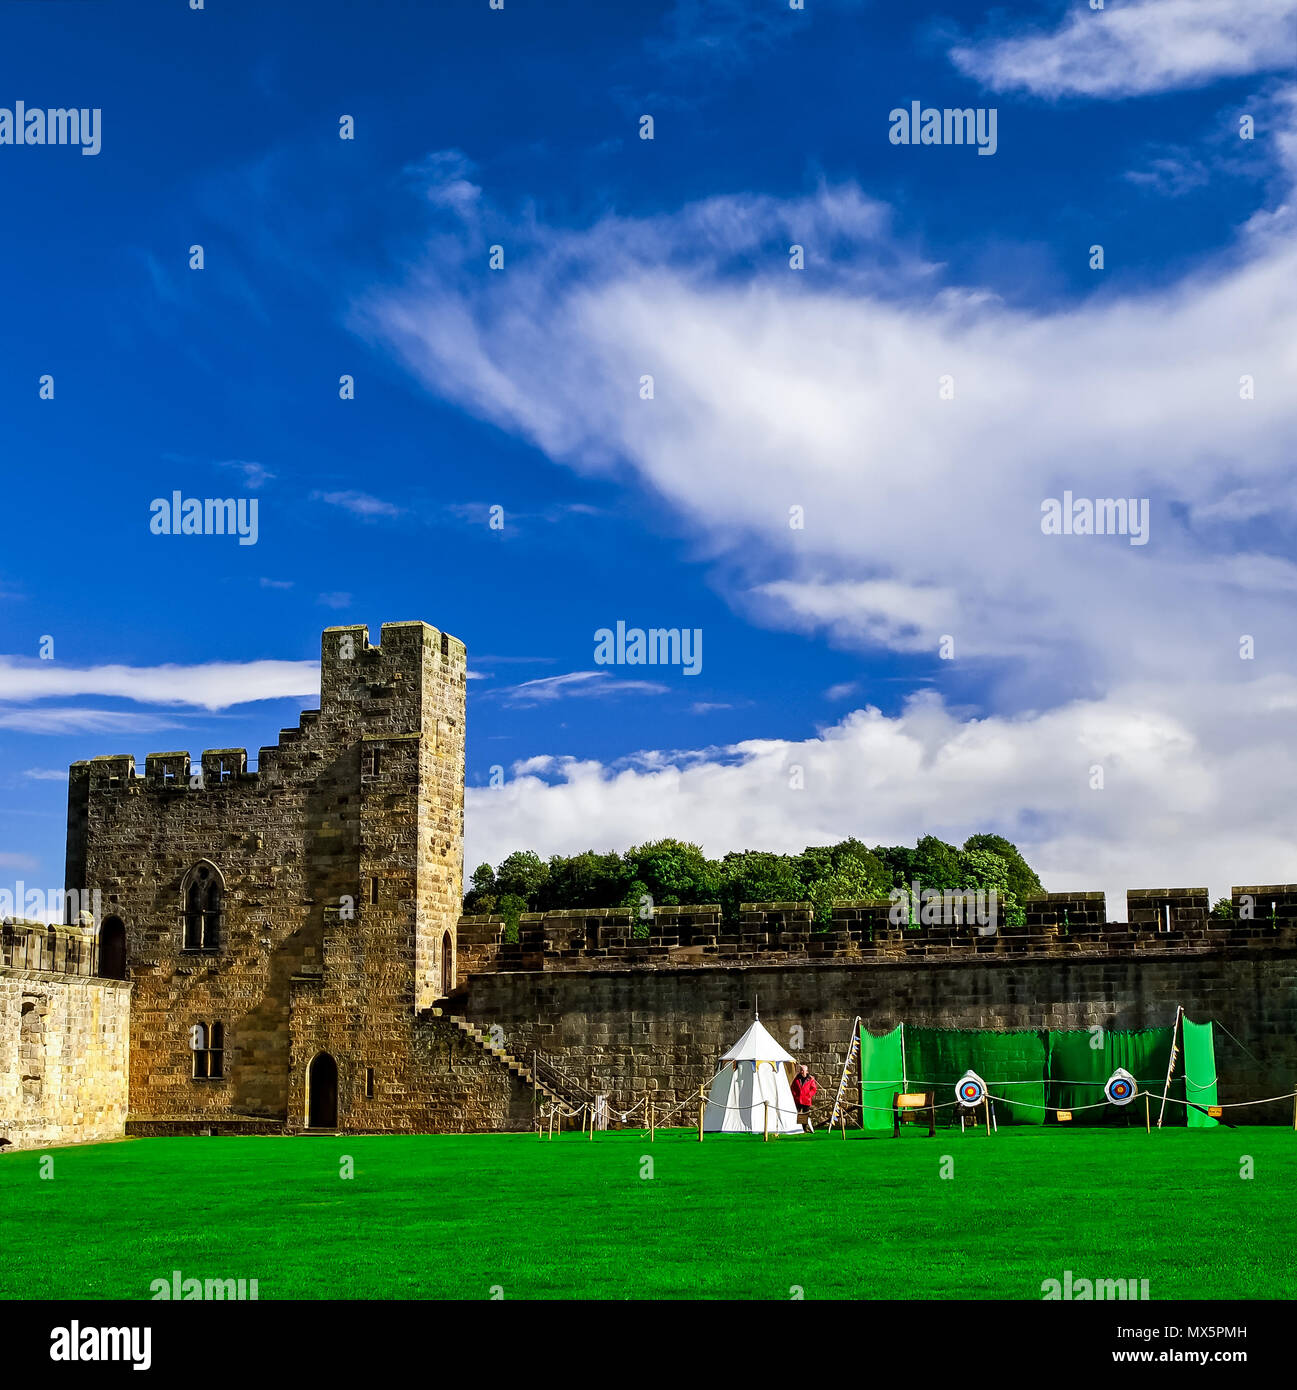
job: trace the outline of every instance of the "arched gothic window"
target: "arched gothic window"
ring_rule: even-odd
[[[220,947],[224,886],[220,873],[214,865],[204,861],[195,865],[186,876],[183,887],[183,949],[213,951]]]

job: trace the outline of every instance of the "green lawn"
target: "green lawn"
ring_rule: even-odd
[[[1149,1279],[1151,1298],[1297,1298],[1297,1133],[1285,1128],[1144,1131],[1005,1128],[996,1136],[908,1132],[900,1139],[819,1134],[764,1143],[745,1136],[710,1137],[701,1147],[690,1131],[660,1131],[655,1144],[632,1132],[539,1141],[534,1135],[155,1139],[51,1150],[53,1177],[41,1180],[39,1151],[0,1156],[0,1296],[148,1298],[150,1282],[180,1268],[185,1277],[258,1279],[260,1298],[489,1298],[497,1285],[505,1298],[790,1298],[798,1285],[806,1298],[1039,1298],[1046,1278]],[[342,1155],[354,1159],[354,1178],[339,1177]],[[953,1177],[938,1172],[944,1155],[953,1159]],[[1249,1155],[1255,1176],[1239,1176]]]

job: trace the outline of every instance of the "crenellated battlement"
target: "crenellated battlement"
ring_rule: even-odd
[[[459,978],[486,972],[593,970],[748,964],[772,965],[834,960],[859,962],[1012,960],[1040,957],[1172,955],[1297,950],[1297,884],[1232,890],[1233,914],[1228,918],[1211,917],[1206,888],[1128,890],[1129,922],[1108,922],[1104,892],[1052,893],[1026,900],[1024,923],[983,925],[974,920],[906,924],[890,899],[834,903],[830,924],[817,927],[810,902],[741,904],[738,923],[724,923],[720,905],[659,907],[645,920],[632,908],[561,910],[521,915],[516,941],[506,940],[506,922],[499,916],[465,915],[458,922]]]
[[[51,924],[32,919],[6,918],[0,925],[0,967],[64,974],[91,976],[95,974],[96,927],[89,913],[84,913],[76,924]]]

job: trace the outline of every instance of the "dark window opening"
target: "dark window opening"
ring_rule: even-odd
[[[365,1093],[365,1099],[371,1099],[374,1097],[374,1068],[366,1068]]]
[[[126,945],[124,924],[119,917],[111,916],[104,920],[99,932],[99,975],[104,978],[117,979],[126,979]]]
[[[210,866],[200,865],[192,871],[184,899],[184,916],[183,945],[185,950],[216,950],[219,946],[223,899],[222,884]]]
[[[371,904],[377,904],[379,901],[379,880],[376,876],[370,878],[370,900]]]

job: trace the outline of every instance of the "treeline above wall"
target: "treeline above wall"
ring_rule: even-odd
[[[747,850],[709,859],[698,845],[668,838],[633,847],[622,853],[589,851],[545,860],[529,849],[512,852],[495,867],[484,863],[474,871],[464,902],[465,914],[500,914],[513,929],[522,913],[565,909],[720,904],[723,920],[736,923],[743,902],[812,902],[818,924],[828,924],[833,902],[887,898],[894,888],[996,890],[1003,922],[1019,925],[1024,919],[1022,902],[1043,892],[1039,878],[1012,842],[996,834],[971,835],[960,849],[931,835],[920,838],[916,846],[866,846],[854,837],[830,846],[810,846],[797,855]]]

